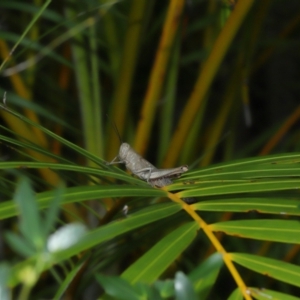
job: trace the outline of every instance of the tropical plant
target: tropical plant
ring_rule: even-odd
[[[300,227],[297,217],[300,213],[299,187],[300,183],[298,131],[295,125],[300,115],[300,108],[296,107],[285,120],[259,127],[261,133],[248,141],[249,132],[241,126],[240,109],[245,110],[245,123],[250,127],[252,118],[262,109],[254,107],[250,113],[250,104],[257,89],[256,76],[274,52],[280,47],[292,45],[293,32],[299,27],[298,8],[293,18],[289,16],[276,40],[267,40],[264,23],[276,19],[271,11],[282,6],[284,1],[196,1],[189,3],[182,0],[158,1],[135,0],[103,1],[86,0],[65,2],[1,1],[6,29],[0,33],[0,46],[3,102],[0,106],[2,120],[0,140],[5,147],[0,165],[2,172],[0,213],[5,251],[1,254],[4,260],[0,267],[0,299],[147,299],[298,299],[300,283],[299,251]],[[190,170],[167,186],[156,188],[124,171],[118,166],[108,164],[118,153],[120,142],[114,130],[114,121],[123,140],[129,142],[137,152],[160,168],[169,168],[188,163]],[[191,198],[194,202],[189,204],[183,200]]]

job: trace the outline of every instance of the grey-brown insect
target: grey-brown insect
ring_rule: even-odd
[[[181,174],[188,171],[188,166],[184,165],[176,168],[162,169],[157,168],[145,159],[140,155],[127,143],[122,142],[120,135],[115,124],[113,123],[115,131],[118,136],[121,143],[119,153],[108,165],[121,163],[125,164],[126,168],[139,178],[145,181],[154,187],[161,187],[166,186],[171,184],[173,179],[180,178]],[[188,203],[196,202],[193,198],[184,198],[183,200]]]
[[[165,169],[159,169],[142,157],[127,143],[122,143],[119,150],[119,154],[108,164],[124,163],[127,169],[135,175],[141,179],[148,182],[151,186],[162,187],[168,185],[172,183],[172,179],[180,177],[181,174],[189,170],[186,165],[175,168]]]

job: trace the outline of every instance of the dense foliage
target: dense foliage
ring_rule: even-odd
[[[0,108],[1,120],[1,168],[0,211],[1,229],[0,299],[288,299],[300,299],[300,274],[299,260],[300,226],[298,219],[300,211],[299,95],[299,1],[267,0],[196,0],[192,1],[100,0],[41,1],[37,0],[16,1],[2,0],[0,4],[1,12],[0,53],[2,59],[0,91],[3,98]],[[160,170],[188,164],[190,169],[179,178],[172,177],[172,184],[157,189],[128,172],[120,165],[108,165],[118,154],[120,142],[113,122],[123,140]],[[184,199],[193,199],[194,203],[186,203]]]

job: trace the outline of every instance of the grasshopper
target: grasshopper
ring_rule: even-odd
[[[176,168],[164,169],[159,169],[142,157],[128,144],[123,142],[120,147],[119,153],[109,164],[125,163],[127,169],[142,180],[147,181],[150,185],[158,187],[162,187],[172,183],[171,179],[180,177],[180,175],[188,170],[188,166],[184,165]]]
[[[145,181],[154,187],[162,187],[168,185],[172,183],[172,179],[179,178],[181,174],[188,171],[188,166],[184,165],[176,168],[162,169],[157,168],[145,159],[134,150],[128,143],[122,142],[122,140],[115,124],[113,123],[115,131],[121,143],[119,153],[108,165],[121,163],[125,164],[126,168],[139,178]],[[183,200],[188,203],[196,202],[194,198],[184,198]]]

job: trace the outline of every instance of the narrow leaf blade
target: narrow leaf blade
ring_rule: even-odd
[[[300,243],[300,225],[299,221],[289,220],[278,220],[261,219],[257,220],[247,220],[231,221],[215,223],[210,225],[211,229],[214,231],[221,231],[229,235],[240,236],[240,237],[281,242],[288,243]]]
[[[300,288],[300,267],[295,265],[274,259],[259,256],[250,254],[236,253],[230,253],[230,258],[235,262],[247,268],[262,274],[296,286]]]
[[[255,210],[260,213],[265,213],[287,215],[300,215],[300,201],[283,199],[265,198],[258,197],[254,198],[245,197],[236,199],[217,200],[203,201],[192,205],[196,210],[205,211],[220,211],[243,212],[247,212]]]
[[[151,283],[157,279],[158,277],[190,244],[196,236],[196,233],[199,228],[197,223],[193,222],[189,222],[181,226],[162,239],[155,245],[145,254],[136,262],[127,269],[122,275],[122,277],[132,283],[140,281],[147,283]]]

